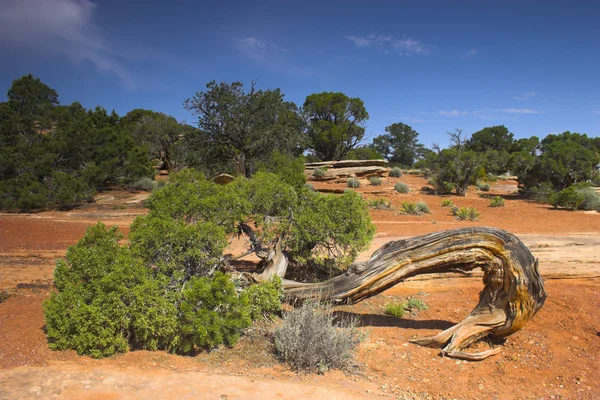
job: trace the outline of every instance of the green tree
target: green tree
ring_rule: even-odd
[[[279,89],[271,90],[257,90],[254,82],[246,93],[241,82],[236,82],[229,84],[222,82],[218,84],[214,81],[207,84],[206,92],[199,92],[192,98],[186,100],[184,104],[186,109],[198,116],[198,125],[202,139],[196,141],[197,144],[208,147],[207,152],[223,156],[233,164],[237,174],[248,177],[252,176],[257,161],[269,156],[275,150],[300,156],[304,144],[303,123],[295,103],[284,101],[284,96]]]
[[[303,106],[303,112],[308,124],[308,135],[310,139],[310,147],[321,160],[340,160],[363,139],[365,132],[364,124],[369,116],[362,101],[358,98],[350,98],[343,93],[323,92],[324,93],[313,94],[307,97]]]
[[[513,134],[503,125],[488,127],[472,134],[470,139],[466,142],[466,147],[470,150],[481,153],[491,150],[495,150],[501,152],[508,152],[513,144]]]
[[[377,150],[372,144],[368,146],[360,146],[350,150],[343,159],[350,160],[376,160],[385,158]]]
[[[373,145],[377,152],[383,155],[390,163],[403,166],[408,168],[413,167],[416,161],[422,154],[424,150],[424,146],[417,141],[418,133],[408,125],[401,123],[395,123],[385,128],[386,134],[377,137],[373,139]]]

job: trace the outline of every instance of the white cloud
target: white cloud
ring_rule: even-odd
[[[346,36],[346,39],[350,40],[358,47],[379,47],[384,48],[384,54],[394,53],[407,56],[414,55],[426,55],[430,54],[429,48],[419,41],[405,37],[401,39],[397,39],[390,36],[386,36],[374,34],[362,37],[354,36]]]
[[[495,110],[503,113],[516,114],[539,114],[543,113],[542,111],[524,108],[523,109],[511,108],[506,108],[502,109],[497,109]]]
[[[439,113],[440,115],[445,116],[453,117],[460,116],[464,116],[468,115],[468,112],[466,111],[452,110],[446,111],[448,110],[440,110]]]
[[[518,100],[528,100],[538,95],[537,94],[536,92],[525,92],[513,97],[513,99]]]
[[[286,49],[265,41],[252,37],[248,37],[235,41],[234,48],[239,51],[245,56],[274,70],[283,73],[305,77],[312,75],[313,70],[299,66],[293,63],[289,60],[290,52]]]
[[[116,52],[108,43],[103,32],[94,24],[93,17],[97,5],[89,0],[0,0],[0,46],[26,47],[39,52],[47,52],[65,56],[72,62],[78,64],[85,61],[92,63],[98,70],[111,73],[120,78],[122,82],[130,88],[134,88],[133,79],[123,64],[121,59],[130,55]]]
[[[477,54],[478,50],[474,48],[471,48],[463,53],[462,58],[462,59],[466,59],[474,57]]]

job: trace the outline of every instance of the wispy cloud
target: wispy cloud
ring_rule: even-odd
[[[128,56],[114,50],[107,41],[103,32],[95,25],[93,20],[96,4],[88,0],[1,0],[0,27],[0,45],[5,46],[24,47],[40,52],[48,52],[65,56],[72,62],[78,64],[85,61],[92,63],[98,70],[116,75],[130,90],[135,87],[132,76],[125,67],[123,62]]]
[[[525,92],[513,97],[513,99],[518,100],[528,100],[532,98],[537,96],[537,92]]]
[[[539,114],[543,113],[542,111],[524,108],[505,108],[501,109],[495,109],[495,111],[511,114]]]
[[[406,37],[400,39],[389,36],[375,34],[371,34],[367,36],[346,36],[345,38],[353,42],[356,46],[361,48],[370,47],[378,47],[383,49],[387,53],[394,53],[405,56],[416,55],[428,55],[431,53],[428,47],[419,41]]]
[[[438,113],[443,116],[451,117],[464,116],[468,115],[468,112],[466,111],[452,110],[440,110]]]
[[[299,76],[306,77],[310,76],[315,72],[311,69],[297,65],[290,60],[290,50],[277,46],[269,42],[252,37],[248,37],[235,41],[234,48],[244,55],[244,56],[279,72]]]
[[[478,50],[474,48],[471,48],[464,52],[461,58],[464,59],[472,58],[473,57],[477,55]]]

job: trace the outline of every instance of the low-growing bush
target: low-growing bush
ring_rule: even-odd
[[[280,358],[296,370],[314,371],[323,372],[330,369],[342,369],[348,366],[355,350],[360,341],[360,334],[356,328],[357,320],[349,320],[336,322],[330,307],[321,306],[314,303],[306,302],[301,307],[284,314],[282,326],[275,333],[275,349]]]
[[[395,167],[390,170],[389,175],[391,177],[395,177],[397,178],[402,176],[402,171],[400,168],[396,167]]]
[[[310,183],[306,183],[303,187],[311,191],[315,191],[314,187],[315,186]]]
[[[318,179],[319,179],[323,178],[326,174],[326,170],[322,168],[316,168],[313,172],[312,176]]]
[[[487,181],[492,182],[496,182],[498,180],[498,176],[494,174],[490,173],[487,173],[486,178]]]
[[[359,180],[355,178],[349,178],[346,183],[347,183],[347,187],[352,188],[359,188],[360,186],[360,180]]]
[[[450,199],[443,199],[441,205],[443,207],[453,207],[454,205],[453,201]]]
[[[271,316],[279,314],[281,310],[284,294],[282,286],[281,278],[274,276],[269,282],[257,285],[253,285],[247,288],[244,292],[248,299],[250,310],[250,316],[254,321],[262,318],[271,318]]]
[[[140,190],[148,192],[150,192],[157,186],[157,182],[148,177],[143,177],[128,185],[129,188],[135,190]]]
[[[369,178],[369,182],[374,186],[380,186],[382,182],[382,181],[381,177],[375,176],[373,176]]]
[[[505,204],[504,200],[502,197],[498,196],[494,196],[493,198],[492,196],[490,203],[490,207],[503,207]]]
[[[477,188],[482,191],[486,191],[486,192],[490,190],[490,185],[486,183],[481,183],[477,185]]]
[[[471,207],[454,207],[452,210],[452,214],[454,215],[457,220],[464,220],[477,221],[480,215],[478,211],[475,208]]]
[[[400,213],[403,214],[416,215],[420,215],[430,213],[430,209],[425,203],[421,202],[415,203],[407,201],[402,203]]]
[[[389,303],[385,305],[385,312],[386,314],[394,317],[401,318],[404,316],[406,309],[406,305],[403,303]]]
[[[399,193],[405,194],[410,192],[410,189],[408,185],[404,183],[398,182],[400,183],[396,183],[394,186],[395,191]]]
[[[598,170],[594,172],[592,177],[591,179],[591,183],[592,185],[597,187],[600,186],[600,170]]]
[[[10,293],[6,290],[0,290],[0,303],[1,303],[5,301],[10,297]]]
[[[594,189],[590,187],[583,187],[578,190],[580,194],[582,194],[584,199],[580,206],[580,209],[585,210],[593,210],[600,211],[600,197]]]
[[[555,207],[563,207],[572,210],[600,210],[600,196],[589,186],[574,185],[552,195],[549,202]]]
[[[407,309],[413,312],[420,311],[424,311],[428,309],[429,308],[423,300],[418,298],[410,297],[412,298],[409,298],[407,303],[406,306]]]
[[[379,199],[375,199],[368,201],[368,205],[370,208],[379,209],[389,209],[391,208],[391,204],[389,200],[378,198]]]

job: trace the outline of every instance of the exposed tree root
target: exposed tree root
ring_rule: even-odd
[[[433,347],[443,347],[442,353],[450,357],[471,360],[481,360],[500,352],[499,348],[477,353],[468,353],[463,350],[484,336],[505,337],[521,329],[542,307],[546,298],[543,282],[539,273],[537,260],[517,237],[503,230],[485,227],[475,227],[450,230],[388,243],[376,251],[368,261],[351,265],[346,273],[321,283],[305,284],[284,280],[285,297],[290,301],[310,299],[352,304],[378,294],[410,277],[423,274],[465,271],[481,268],[484,272],[484,288],[480,294],[479,303],[465,320],[435,336],[413,340],[416,344]]]

